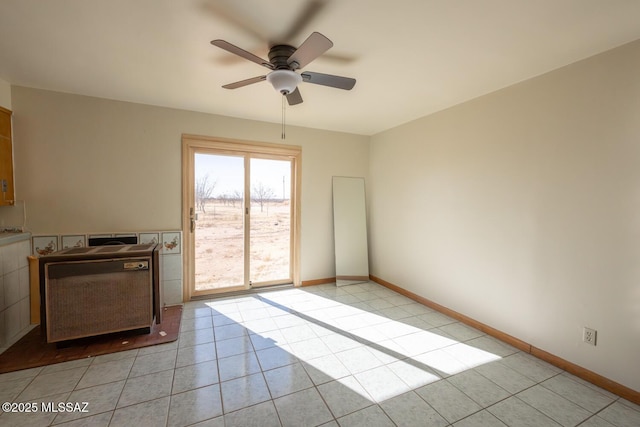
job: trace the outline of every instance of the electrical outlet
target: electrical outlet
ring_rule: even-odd
[[[597,331],[593,329],[586,327],[584,327],[583,332],[583,341],[591,345],[596,346]]]

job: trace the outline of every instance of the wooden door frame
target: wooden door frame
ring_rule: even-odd
[[[301,195],[301,167],[302,147],[293,145],[278,144],[237,140],[224,138],[182,134],[182,197],[181,204],[184,258],[183,266],[183,301],[186,302],[192,299],[193,280],[195,276],[195,256],[189,209],[193,204],[193,189],[195,184],[191,172],[194,167],[192,154],[194,150],[203,149],[212,149],[231,154],[254,154],[267,157],[271,156],[286,157],[290,159],[292,172],[291,189],[292,216],[291,221],[291,273],[294,286],[300,286],[300,265]]]

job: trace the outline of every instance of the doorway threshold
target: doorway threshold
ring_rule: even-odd
[[[225,292],[191,297],[191,301],[198,301],[216,299],[220,299],[224,298],[233,297],[245,295],[250,295],[267,292],[288,289],[292,289],[295,287],[293,283],[288,284],[270,285],[269,286],[257,287],[244,290]]]

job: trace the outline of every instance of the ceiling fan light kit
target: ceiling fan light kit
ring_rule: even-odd
[[[275,90],[284,95],[287,95],[293,92],[302,81],[302,77],[298,74],[293,71],[289,70],[282,69],[280,70],[275,70],[266,75],[266,80],[271,83]]]

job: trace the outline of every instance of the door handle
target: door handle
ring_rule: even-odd
[[[198,214],[196,213],[194,208],[190,208],[190,231],[193,233],[195,230],[196,221],[198,220]]]

